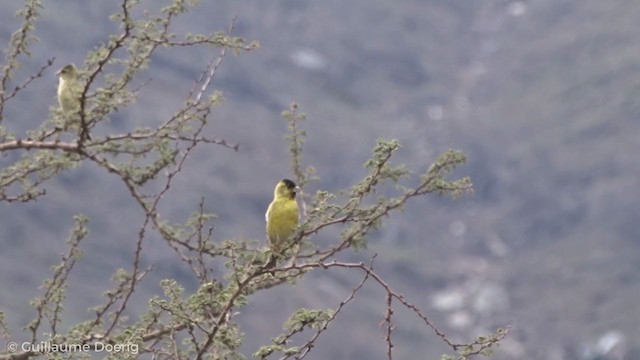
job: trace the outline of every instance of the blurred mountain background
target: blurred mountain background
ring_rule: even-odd
[[[294,100],[308,116],[305,162],[316,167],[320,180],[309,185],[307,194],[321,188],[334,192],[349,186],[366,174],[362,167],[378,137],[397,138],[404,144],[396,159],[420,173],[446,148],[462,149],[470,160],[455,175],[472,177],[476,193],[456,200],[434,197],[413,202],[402,213],[388,218],[385,229],[371,236],[369,248],[352,256],[364,260],[378,252],[375,267],[394,287],[431,317],[445,333],[462,341],[509,324],[512,331],[496,353],[495,359],[640,359],[640,232],[635,226],[640,218],[640,59],[640,2],[625,0],[539,0],[533,1],[469,0],[235,1],[205,2],[174,26],[177,34],[225,30],[236,15],[235,35],[260,42],[261,49],[239,56],[228,54],[213,83],[227,98],[214,114],[210,134],[239,145],[239,153],[213,145],[196,151],[165,202],[164,217],[184,222],[204,196],[207,210],[217,213],[215,238],[264,240],[264,212],[277,179],[290,175],[284,121],[279,114]],[[27,301],[38,295],[43,276],[61,258],[75,213],[89,215],[91,232],[84,245],[85,257],[71,280],[66,325],[90,318],[87,308],[99,304],[116,268],[129,267],[142,213],[119,180],[87,163],[47,183],[47,195],[30,204],[1,204],[0,305],[16,339],[22,338],[21,328],[35,316]],[[120,30],[108,17],[119,9],[116,1],[46,1],[35,34],[39,39],[16,79],[23,79],[55,56],[56,69],[71,61],[80,65],[86,53]],[[288,314],[297,307],[326,308],[337,306],[361,278],[351,273],[323,270],[294,285],[271,288],[242,311],[246,355],[276,336]],[[118,112],[103,133],[120,132],[168,118],[179,107],[201,69],[215,53],[186,49],[159,51],[140,81],[151,80],[136,106]],[[369,283],[320,339],[308,359],[386,359],[381,326],[386,298],[378,287]],[[44,120],[55,103],[56,75],[51,70],[8,105],[3,125],[20,137]],[[398,359],[434,359],[447,350],[434,333],[408,311],[398,309],[394,341]],[[148,247],[144,262],[156,265],[128,309],[131,317],[143,310],[161,278],[174,277],[192,291],[196,285],[188,270],[159,238],[156,246]],[[14,15],[21,2],[0,1],[0,40],[6,44],[20,22]],[[139,9],[155,9],[161,4],[143,0]],[[12,152],[0,160],[4,167],[18,156]],[[315,240],[325,244],[335,240],[326,234]]]

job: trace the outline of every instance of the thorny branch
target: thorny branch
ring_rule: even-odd
[[[6,102],[27,86],[34,79],[38,77],[42,70],[21,85],[15,87],[15,89],[6,96],[5,95],[8,91],[9,85],[14,74],[13,73],[19,66],[19,57],[30,54],[28,45],[36,39],[32,34],[35,22],[39,16],[39,11],[42,7],[37,0],[27,0],[25,6],[16,14],[24,19],[20,29],[12,34],[9,47],[5,57],[5,62],[2,67],[2,72],[0,84],[0,123],[4,118],[4,111]]]
[[[207,124],[207,119],[220,96],[214,93],[209,97],[212,81],[226,53],[226,47],[248,50],[255,49],[256,45],[245,45],[242,39],[226,40],[227,34],[217,34],[213,42],[200,38],[179,43],[164,41],[149,41],[152,45],[144,48],[131,59],[120,79],[101,91],[111,97],[125,90],[136,72],[141,71],[158,46],[188,46],[205,45],[221,47],[221,53],[212,60],[196,83],[200,83],[198,90],[189,94],[184,107],[168,120],[154,129],[90,138],[89,131],[109,113],[117,109],[117,105],[99,103],[89,110],[89,104],[97,95],[89,93],[108,64],[124,63],[114,57],[120,48],[137,46],[133,40],[145,39],[133,35],[139,25],[132,19],[130,9],[137,3],[130,0],[122,0],[120,18],[123,32],[96,52],[88,64],[80,101],[80,128],[77,141],[61,138],[65,129],[56,125],[53,129],[43,128],[27,139],[0,138],[0,152],[37,150],[37,153],[27,152],[24,157],[26,164],[34,157],[42,155],[66,157],[67,164],[61,161],[59,167],[48,170],[47,157],[43,157],[39,163],[5,168],[0,173],[0,201],[28,201],[45,194],[36,187],[62,170],[82,161],[89,161],[121,179],[131,195],[141,206],[146,217],[140,228],[133,256],[131,274],[121,272],[113,279],[117,282],[116,289],[106,292],[107,302],[96,310],[94,320],[84,327],[84,343],[91,343],[97,339],[110,341],[114,332],[122,327],[125,310],[140,281],[152,268],[143,269],[141,262],[145,239],[150,228],[159,231],[175,250],[183,241],[177,238],[176,244],[170,243],[173,237],[156,211],[161,200],[171,187],[172,180],[179,174],[192,151],[200,144],[216,144],[238,151],[238,145],[229,144],[225,139],[208,138],[201,135]],[[56,268],[52,279],[46,283],[44,294],[35,305],[38,316],[30,326],[33,344],[39,339],[42,320],[48,319],[51,327],[51,336],[57,336],[67,278],[78,258],[79,242],[84,234],[71,246],[61,265]],[[35,74],[9,92],[4,91],[8,85],[18,57],[27,52],[28,34],[37,15],[37,1],[31,1],[25,11],[25,25],[12,41],[14,51],[8,51],[9,64],[3,67],[2,88],[0,92],[0,115],[5,104],[41,76],[53,63],[53,58]],[[134,162],[136,156],[145,156],[152,151],[165,151],[160,146],[173,142],[169,161],[164,160],[146,174],[138,175],[131,172],[133,168],[114,161],[117,155],[130,154]],[[158,37],[168,39],[171,20],[186,9],[179,6],[166,9]],[[164,177],[164,186],[155,194],[145,194],[142,187],[146,182],[171,166]],[[142,341],[154,341],[167,334],[164,330],[154,330],[142,336]],[[13,196],[8,194],[9,185],[25,183],[25,193]],[[10,354],[10,358],[28,358],[36,354],[28,352]],[[183,329],[182,324],[168,330],[173,334]],[[130,102],[134,97],[125,93],[120,97]],[[33,181],[25,182],[29,174],[36,177]],[[203,269],[205,260],[201,257],[199,263]],[[228,32],[235,30],[233,21]],[[106,326],[100,335],[100,327]],[[65,341],[63,336],[56,341]]]
[[[297,358],[301,359],[305,357],[311,350],[314,346],[315,342],[324,331],[328,329],[329,325],[338,315],[345,306],[354,299],[356,294],[363,286],[369,278],[370,274],[366,273],[362,280],[354,287],[348,297],[340,303],[328,320],[324,322],[323,326],[319,329],[316,332],[307,342],[300,347],[300,356]],[[374,255],[371,260],[369,265],[372,269],[376,255]],[[288,356],[284,358],[288,358],[292,356]]]
[[[499,329],[496,335],[492,337],[481,338],[469,343],[456,343],[450,340],[445,333],[438,328],[433,321],[429,319],[419,307],[409,301],[400,293],[396,291],[378,274],[373,269],[373,260],[378,255],[374,255],[369,265],[362,262],[352,263],[333,261],[328,263],[318,262],[310,262],[298,265],[293,264],[278,270],[285,272],[292,272],[295,274],[305,273],[312,269],[325,269],[336,268],[357,269],[363,271],[365,275],[364,279],[355,287],[347,301],[343,301],[337,309],[334,315],[338,313],[346,303],[351,300],[368,279],[372,279],[385,290],[386,305],[383,323],[386,329],[385,340],[387,344],[387,357],[392,360],[392,351],[394,347],[391,339],[394,327],[392,322],[393,308],[393,299],[396,299],[401,305],[415,313],[424,323],[454,351],[459,351],[464,348],[468,350],[465,354],[466,358],[462,357],[459,359],[462,360],[480,354],[484,351],[497,345],[503,338],[507,336],[510,328],[503,329]],[[330,322],[334,321],[335,315],[323,325],[322,331],[318,331],[309,342],[305,343],[301,348],[301,354],[304,349],[309,350],[313,347],[313,342],[317,339],[319,334],[327,328]]]
[[[391,293],[387,293],[386,300],[386,308],[384,322],[386,325],[386,329],[385,340],[387,344],[387,355],[389,360],[393,359],[392,355],[392,351],[394,346],[391,339],[392,333],[394,327],[392,322],[393,308],[392,303],[393,299],[393,295]]]

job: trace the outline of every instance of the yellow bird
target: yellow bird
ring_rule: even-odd
[[[272,257],[269,261],[267,267],[271,267],[275,265],[277,257],[290,248],[289,239],[294,232],[299,220],[299,215],[298,204],[296,200],[296,193],[301,190],[292,180],[286,179],[279,181],[274,190],[274,197],[265,214],[266,222],[266,231],[272,253]]]

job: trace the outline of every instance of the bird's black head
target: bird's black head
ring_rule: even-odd
[[[283,179],[278,182],[274,191],[274,198],[280,198],[278,197],[285,198],[293,199],[296,197],[296,193],[301,190],[294,182],[288,179]]]
[[[287,188],[292,190],[296,189],[297,185],[292,180],[288,179],[284,179],[280,181],[287,187]]]

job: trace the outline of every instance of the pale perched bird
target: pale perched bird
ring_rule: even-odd
[[[296,193],[301,190],[294,182],[288,179],[282,179],[275,187],[273,200],[269,206],[265,215],[266,221],[266,231],[272,253],[272,257],[269,262],[268,267],[275,265],[277,257],[283,255],[283,252],[291,247],[289,241],[291,236],[295,230],[299,220],[299,215],[298,204],[296,200]]]
[[[77,68],[72,64],[68,64],[60,70],[58,72],[59,81],[57,93],[58,101],[60,106],[67,117],[67,118],[72,117],[80,111],[80,102],[81,88]]]
[[[58,72],[59,81],[57,95],[59,104],[67,120],[67,124],[65,125],[65,129],[71,126],[79,127],[81,140],[82,138],[90,139],[89,130],[85,123],[80,122],[84,119],[80,115],[82,87],[78,71],[74,64],[68,64],[60,70]]]

